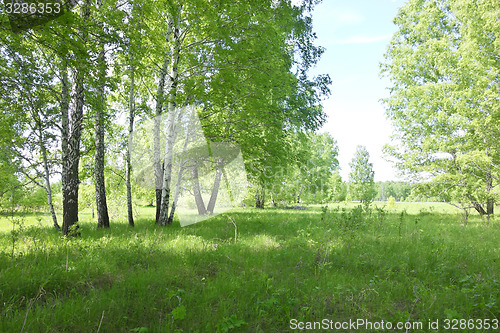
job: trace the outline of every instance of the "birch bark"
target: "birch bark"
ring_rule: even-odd
[[[63,234],[66,235],[70,234],[77,235],[76,227],[78,222],[78,200],[79,178],[78,167],[79,169],[81,128],[83,116],[84,93],[83,72],[79,69],[75,68],[73,71],[73,78],[72,107],[69,115],[68,128],[67,153],[63,155],[66,162],[66,169],[64,185],[62,190],[63,194]]]
[[[134,99],[135,101],[134,70],[134,66],[131,62],[130,67],[130,81],[129,110],[129,116],[128,139],[128,145],[126,157],[126,178],[127,198],[127,202],[128,220],[129,226],[134,226],[133,212],[132,201],[131,178],[131,150],[133,146],[133,131],[135,112],[135,106]]]
[[[179,196],[180,196],[182,177],[185,169],[185,165],[188,161],[185,156],[187,149],[191,136],[191,131],[194,126],[196,112],[194,108],[192,110],[192,118],[188,120],[188,122],[186,125],[186,130],[184,142],[182,150],[181,159],[179,162],[179,165],[177,175],[174,198],[172,204],[170,211],[168,220],[167,224],[172,224]]]
[[[156,95],[156,103],[154,123],[153,154],[154,162],[153,160],[155,181],[156,197],[156,223],[158,224],[160,220],[161,204],[162,200],[162,196],[163,165],[161,159],[161,116],[163,112],[164,103],[165,83],[167,75],[169,62],[170,62],[170,55],[168,51],[165,56],[159,77],[158,87]],[[170,19],[167,24],[166,38],[166,44],[170,43],[173,25]]]
[[[163,183],[161,197],[160,225],[165,225],[169,224],[169,204],[171,192],[172,167],[173,161],[173,146],[175,139],[175,130],[176,108],[175,99],[177,90],[178,78],[178,67],[180,55],[180,17],[182,9],[182,5],[178,7],[176,19],[175,18],[172,39],[172,53],[169,80],[170,81],[169,90],[169,96],[167,120],[167,135],[163,174]]]
[[[63,125],[63,133],[67,132],[67,145],[63,142],[63,186],[62,190],[63,194],[63,235],[79,235],[78,228],[78,203],[79,175],[78,171],[80,156],[80,148],[81,130],[83,118],[84,94],[84,69],[75,67],[72,71],[73,78],[72,105],[70,113],[65,120],[64,108],[62,108],[63,117],[62,121]],[[86,0],[82,7],[82,22],[88,22],[90,15],[90,0]],[[85,26],[82,30],[82,41],[86,45],[88,33]]]
[[[105,184],[104,170],[105,162],[105,151],[104,136],[105,132],[104,119],[104,111],[106,106],[105,97],[106,64],[105,59],[105,45],[102,43],[99,58],[99,85],[98,89],[99,97],[99,102],[94,114],[95,124],[95,159],[94,174],[95,180],[96,202],[97,219],[98,219],[97,228],[109,228],[109,218],[107,206]]]

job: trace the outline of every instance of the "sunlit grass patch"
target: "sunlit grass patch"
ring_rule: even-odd
[[[264,234],[258,234],[252,237],[246,237],[240,240],[241,243],[248,246],[249,247],[254,250],[260,251],[261,250],[265,250],[277,248],[281,246],[279,242],[275,239],[277,238]]]
[[[178,235],[173,239],[168,241],[163,245],[159,245],[176,253],[195,252],[211,251],[217,248],[216,243],[210,242],[199,236],[191,235]]]

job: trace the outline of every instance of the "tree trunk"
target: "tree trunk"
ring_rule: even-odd
[[[489,215],[493,215],[494,213],[494,207],[495,203],[493,198],[488,198],[487,201],[487,208],[486,213]]]
[[[169,98],[167,120],[167,134],[163,174],[163,181],[161,201],[160,220],[160,225],[165,225],[169,224],[169,203],[171,192],[171,185],[173,157],[173,147],[175,140],[175,129],[176,109],[175,100],[178,82],[178,66],[180,55],[180,31],[179,27],[180,21],[180,15],[182,8],[182,4],[178,9],[177,17],[174,23],[173,33],[172,40],[173,38],[172,54],[170,72]]]
[[[222,173],[222,163],[221,159],[219,159],[216,170],[216,173],[214,182],[213,187],[211,192],[211,196],[207,207],[207,211],[209,214],[213,214],[220,185]]]
[[[81,131],[83,120],[84,92],[84,69],[79,67],[73,69],[73,89],[71,97],[73,101],[70,115],[68,116],[64,94],[61,102],[63,142],[62,147],[63,151],[62,156],[63,171],[62,180],[63,186],[62,190],[63,198],[63,225],[62,230],[64,235],[78,236],[78,211],[79,167]],[[82,11],[83,22],[88,22],[90,15],[90,0],[86,0],[83,4]],[[87,33],[86,28],[83,28],[82,35],[82,40],[85,45],[87,41]],[[63,76],[62,91],[66,90]],[[66,136],[66,141],[63,137]]]
[[[68,113],[69,109],[69,89],[67,68],[65,64],[61,71],[61,137],[62,164],[62,174],[61,178],[63,197],[63,202],[65,201],[64,190],[66,188],[67,178],[68,168],[69,170],[68,156],[69,148],[68,150],[69,130],[69,117]]]
[[[167,75],[169,60],[168,53],[165,57],[161,71],[160,71],[158,87],[156,95],[156,105],[154,123],[153,154],[154,162],[153,160],[155,181],[156,197],[156,223],[159,224],[160,220],[162,193],[163,169],[163,165],[161,159],[161,117],[163,112],[164,102],[165,81]],[[167,23],[168,25],[166,36],[166,43],[170,42],[172,30],[172,22],[171,20]]]
[[[156,223],[159,224],[161,205],[162,180],[163,178],[163,166],[161,160],[161,151],[160,147],[161,143],[161,118],[163,107],[163,99],[165,82],[165,78],[167,73],[168,64],[168,60],[166,57],[160,74],[157,94],[156,101],[156,106],[154,122],[153,154],[154,162],[153,160],[155,181],[156,197]]]
[[[476,202],[474,202],[473,205],[476,211],[482,216],[486,215],[487,214],[486,212],[482,206],[482,205]]]
[[[222,168],[222,172],[228,193],[230,201],[233,206],[236,204],[235,201],[230,184],[230,182],[229,182],[226,170],[223,166]]]
[[[172,224],[178,200],[178,198],[180,194],[180,190],[181,186],[180,187],[183,172],[184,170],[182,163],[179,166],[176,184],[176,187],[174,197],[170,211],[168,220],[167,224]]]
[[[465,217],[464,218],[464,226],[467,226],[469,217],[469,208],[464,208]]]
[[[192,173],[193,191],[195,200],[199,215],[205,215],[207,211],[206,211],[204,202],[201,193],[199,182],[198,170],[198,166],[195,164],[192,168]]]
[[[156,222],[158,225],[160,220],[161,204],[161,196],[162,190],[161,188],[155,190],[156,194]]]
[[[217,197],[220,186],[221,179],[221,175],[223,175],[227,186],[231,202],[233,205],[233,198],[232,194],[224,167],[223,160],[219,158],[216,170],[216,173],[210,199],[208,205],[207,210],[209,214],[213,214],[215,207]],[[232,117],[234,113],[234,109],[231,109],[228,114],[227,121],[225,128],[226,135],[230,136],[231,134],[230,129],[230,125],[232,121]]]
[[[172,224],[181,188],[181,184],[183,173],[185,168],[184,164],[188,161],[182,160],[179,163],[175,192],[167,224]],[[184,142],[181,156],[184,156],[186,152],[188,144],[190,140],[191,131],[192,123],[194,123],[194,119],[191,119],[186,126],[185,140]],[[193,107],[193,117],[196,116],[196,112]]]
[[[55,212],[52,199],[52,193],[50,181],[50,173],[48,161],[47,156],[47,151],[45,147],[44,133],[43,130],[42,121],[40,118],[40,114],[35,110],[33,110],[33,116],[38,132],[39,141],[39,145],[42,155],[42,159],[44,170],[44,176],[45,184],[44,189],[47,195],[47,201],[53,222],[54,227],[59,231],[60,229]],[[65,93],[67,94],[67,90]]]
[[[64,185],[62,189],[63,197],[63,235],[80,235],[77,231],[78,227],[78,208],[79,170],[80,146],[81,131],[83,116],[84,95],[83,72],[79,69],[75,68],[73,71],[73,90],[72,97],[73,103],[69,119],[67,147],[67,152],[63,156],[63,173]]]
[[[178,200],[180,194],[181,186],[181,181],[184,170],[184,167],[182,161],[181,162],[178,169],[178,171],[176,185],[174,197],[170,211],[169,216],[167,223],[168,224],[172,224]]]
[[[273,205],[273,207],[277,207],[277,203],[274,198],[273,196],[273,192],[271,191],[270,195],[271,197],[271,201]]]
[[[169,102],[169,108],[167,120],[167,133],[166,148],[166,152],[164,160],[163,177],[163,181],[161,201],[160,220],[160,225],[168,225],[169,208],[169,204],[171,192],[171,184],[173,161],[173,146],[175,138],[174,136],[175,126],[175,107],[171,107]]]
[[[486,212],[488,216],[488,220],[489,220],[490,216],[494,214],[494,198],[490,197],[487,198],[486,208]],[[493,188],[493,178],[491,172],[492,171],[488,171],[486,175],[486,189],[488,193],[488,195],[490,195]]]
[[[128,219],[129,226],[134,226],[133,212],[132,201],[131,178],[131,151],[133,143],[133,129],[135,113],[135,105],[134,101],[135,97],[134,74],[134,66],[132,63],[130,66],[130,78],[131,82],[130,85],[129,108],[129,112],[128,145],[126,159],[126,179],[127,197]]]
[[[258,187],[256,190],[255,196],[256,204],[256,208],[264,209],[265,199],[265,190],[263,186],[258,186]]]
[[[54,227],[58,230],[60,230],[60,227],[58,223],[53,204],[52,198],[52,194],[50,180],[50,174],[48,162],[46,149],[43,142],[43,136],[41,126],[39,123],[40,147],[41,149],[44,168],[45,188],[47,196],[47,200],[49,208],[53,222]]]
[[[99,228],[109,228],[109,218],[107,206],[105,186],[104,168],[105,166],[105,155],[104,134],[105,130],[104,121],[104,111],[106,107],[105,94],[105,85],[106,67],[104,45],[102,43],[99,59],[99,77],[99,85],[98,89],[99,97],[99,103],[94,113],[95,121],[95,161],[94,172],[96,196],[96,208],[98,221],[97,226]]]

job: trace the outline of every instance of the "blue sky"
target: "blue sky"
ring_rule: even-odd
[[[337,140],[339,147],[339,159],[342,177],[347,180],[350,169],[349,164],[354,155],[357,144],[367,146],[374,168],[376,181],[397,180],[397,172],[382,156],[382,146],[390,142],[391,126],[385,115],[383,106],[378,100],[387,96],[388,81],[379,77],[379,64],[383,59],[383,55],[396,28],[392,21],[399,8],[404,4],[403,0],[324,0],[313,11],[313,25],[318,37],[317,44],[323,46],[326,50],[319,64],[312,70],[312,74],[327,73],[333,79],[332,94],[323,104],[329,119],[319,132],[328,132]]]

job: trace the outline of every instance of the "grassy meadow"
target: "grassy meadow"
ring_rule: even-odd
[[[327,319],[338,322],[361,319],[373,322],[422,322],[422,328],[377,330],[395,332],[442,332],[444,319],[500,319],[500,222],[497,218],[488,222],[473,214],[465,227],[459,211],[445,204],[417,203],[398,203],[391,208],[376,203],[369,212],[357,208],[351,203],[309,207],[305,210],[263,209],[239,209],[184,228],[177,224],[161,228],[153,224],[154,208],[140,207],[135,229],[122,222],[113,221],[110,230],[97,230],[89,212],[80,214],[81,238],[64,238],[51,227],[50,216],[42,213],[4,214],[0,216],[0,332],[292,332],[299,324]],[[332,331],[345,332],[375,331],[359,327]],[[428,322],[440,321],[440,329],[429,329]],[[459,331],[497,331],[464,329]]]

